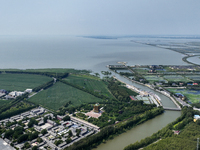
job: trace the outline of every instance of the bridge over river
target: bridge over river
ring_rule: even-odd
[[[166,107],[162,107],[166,110],[170,110],[177,111],[181,111],[181,108],[176,108]]]

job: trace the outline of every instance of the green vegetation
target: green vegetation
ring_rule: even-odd
[[[16,115],[20,113],[22,113],[29,110],[34,108],[38,106],[25,102],[21,101],[22,102],[16,102],[18,103],[12,106],[8,106],[8,109],[7,109],[0,114],[0,120]]]
[[[7,104],[11,101],[9,100],[0,100],[0,107],[1,107],[5,104]]]
[[[24,91],[24,90],[29,88],[32,89],[51,80],[52,80],[51,78],[44,76],[39,75],[25,74],[16,74],[2,73],[4,74],[0,74],[0,88],[9,91],[15,91],[13,90],[20,91]]]
[[[188,75],[185,77],[187,77],[192,80],[195,81],[200,81],[200,76],[198,75]]]
[[[65,105],[67,102],[71,101],[72,104],[69,105],[73,106],[77,106],[83,104],[81,103],[86,103],[93,102],[93,103],[97,102],[101,102],[103,100],[80,90],[65,84],[58,82],[51,87],[38,93],[38,94],[34,96],[29,99],[28,100],[34,103],[39,104],[45,107],[47,107],[53,110],[57,110],[61,107]]]
[[[184,82],[190,82],[192,81],[182,76],[178,75],[166,75],[164,76],[163,76],[166,80],[175,82],[179,81]]]
[[[148,75],[143,77],[151,83],[157,82],[158,81],[162,81],[166,82],[167,81],[162,78],[164,77],[153,75]]]
[[[101,94],[110,98],[114,98],[113,97],[110,93],[105,82],[104,82],[98,78],[93,76],[79,75],[69,75],[65,80],[69,82],[70,83],[81,86],[82,87],[87,89],[88,90],[95,92],[99,94]]]
[[[193,120],[193,115],[198,114],[199,116],[200,112],[196,111],[195,111],[191,108],[183,107],[182,111],[182,115],[173,122],[167,125],[167,126],[155,133],[151,136],[141,140],[142,141],[131,144],[124,148],[124,150],[134,150],[139,149],[144,147],[144,150],[161,150],[159,149],[168,150],[172,150],[177,149],[184,150],[195,149],[196,147],[196,141],[197,139],[200,135],[200,125],[198,122],[194,123]],[[175,134],[174,133],[175,130],[181,131],[179,135]]]
[[[175,94],[176,93],[180,93],[187,97],[187,101],[188,100],[193,103],[199,103],[200,101],[200,93],[198,91],[186,89],[180,89],[182,90],[174,88],[169,88],[168,90],[173,93]]]

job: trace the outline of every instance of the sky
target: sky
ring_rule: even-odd
[[[200,35],[200,0],[0,0],[0,35]]]

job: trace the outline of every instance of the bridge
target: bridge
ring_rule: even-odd
[[[172,110],[177,111],[181,111],[181,108],[173,108],[167,107],[163,107],[164,110]]]

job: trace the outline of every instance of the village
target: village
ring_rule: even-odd
[[[40,149],[51,149],[58,150],[63,149],[84,138],[88,136],[96,133],[99,132],[99,127],[75,117],[66,115],[62,116],[57,115],[57,116],[47,110],[47,109],[40,107],[28,111],[20,114],[0,121],[1,127],[5,129],[5,131],[1,136],[7,144],[19,149],[30,149],[35,146]],[[22,135],[19,136],[21,136],[29,134],[29,133],[36,134],[36,135],[32,140],[28,140],[28,139],[22,142],[18,140],[16,140],[8,136],[8,131],[14,131],[18,129],[20,127],[21,127],[23,131]],[[34,119],[36,121],[35,122],[31,124],[31,123]],[[30,145],[27,147],[25,146]]]

